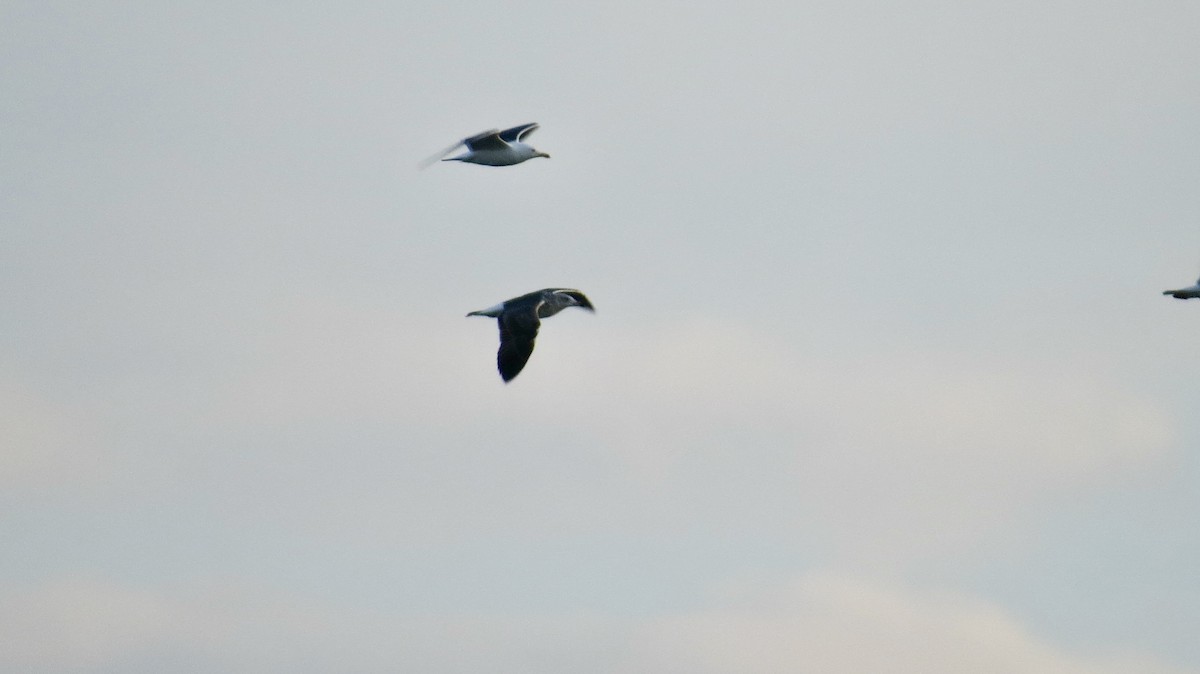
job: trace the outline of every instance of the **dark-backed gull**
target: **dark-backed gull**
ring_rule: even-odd
[[[468,313],[467,316],[485,316],[497,318],[500,332],[500,344],[497,356],[497,366],[503,380],[507,383],[517,376],[531,356],[541,320],[551,316],[569,307],[576,306],[594,312],[594,307],[585,295],[578,290],[563,288],[547,288],[516,297],[489,308]]]
[[[485,131],[460,141],[422,163],[422,168],[438,161],[456,161],[491,166],[505,166],[514,165],[536,157],[550,158],[549,154],[539,151],[521,140],[539,128],[539,123],[529,123],[501,131],[496,129]],[[466,146],[468,152],[454,157],[442,158],[446,154],[461,145]]]

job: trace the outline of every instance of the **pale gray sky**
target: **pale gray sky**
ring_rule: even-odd
[[[1200,355],[1200,304],[1160,296],[1200,276],[1200,8],[1189,2],[751,2],[462,3],[0,2],[0,534],[0,670],[33,672],[304,671],[595,673],[856,672],[1200,673]],[[543,286],[580,287],[598,312],[566,311],[546,323],[529,367],[507,387],[495,373],[496,325],[464,313]],[[503,169],[417,162],[463,135],[536,120],[543,127],[528,140],[554,157]]]

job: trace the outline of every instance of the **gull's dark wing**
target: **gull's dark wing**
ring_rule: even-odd
[[[462,141],[471,151],[507,150],[509,146],[505,141],[501,139],[499,130],[494,129],[477,134]]]
[[[526,308],[514,311],[505,311],[498,319],[500,334],[500,345],[497,356],[498,369],[504,381],[508,382],[517,376],[531,356],[540,324],[537,314],[537,305],[531,304]]]
[[[530,123],[519,126],[510,128],[503,131],[499,132],[499,137],[503,140],[510,143],[521,141],[523,137],[530,134],[539,128],[539,123]]]

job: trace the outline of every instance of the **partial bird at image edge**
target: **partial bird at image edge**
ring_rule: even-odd
[[[1163,295],[1169,295],[1175,298],[1184,300],[1192,298],[1200,298],[1200,279],[1198,279],[1195,285],[1184,288],[1172,290],[1167,290],[1163,291]]]

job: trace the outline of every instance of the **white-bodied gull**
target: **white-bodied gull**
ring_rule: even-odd
[[[1200,280],[1199,278],[1196,284],[1185,288],[1173,290],[1167,290],[1162,293],[1165,295],[1170,295],[1175,298],[1185,300],[1191,298],[1200,298]]]
[[[497,318],[500,332],[500,344],[497,356],[497,366],[502,379],[507,383],[517,376],[531,356],[540,325],[540,319],[550,317],[568,307],[576,306],[594,312],[594,307],[585,295],[578,290],[563,288],[548,288],[510,299],[489,308],[468,313],[467,316],[484,316]]]
[[[529,123],[501,131],[497,129],[482,132],[458,142],[436,155],[422,162],[422,168],[438,161],[456,161],[491,166],[505,166],[514,165],[536,157],[550,158],[549,154],[537,150],[522,140],[540,127],[538,123]],[[444,155],[461,145],[467,147],[467,152],[457,156],[443,159]]]

